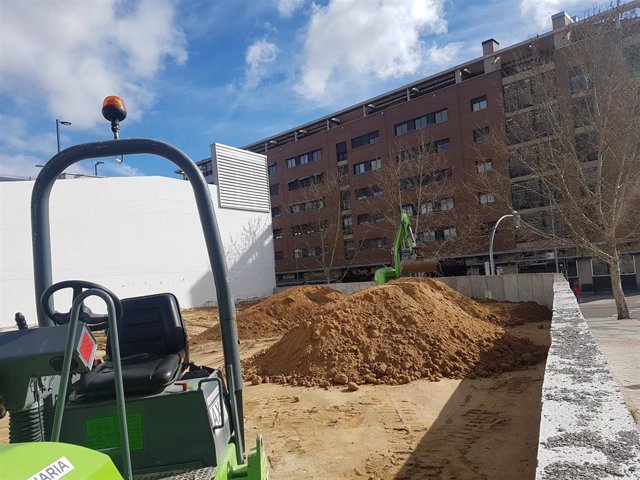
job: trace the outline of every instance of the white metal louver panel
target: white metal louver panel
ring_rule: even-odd
[[[221,144],[213,143],[212,148],[212,158],[214,171],[217,172],[217,180],[219,196],[219,204],[221,208],[226,208],[266,212],[270,212],[270,199],[269,186],[265,155],[259,154]]]

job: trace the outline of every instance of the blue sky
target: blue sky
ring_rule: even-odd
[[[130,114],[122,125],[121,137],[152,137],[172,143],[196,160],[209,156],[209,144],[219,142],[240,147],[481,55],[481,41],[494,37],[504,47],[551,29],[550,15],[562,10],[582,18],[595,2],[580,0],[329,0],[319,1],[287,0],[0,0],[0,124],[0,174],[28,176],[38,174],[35,165],[45,163],[56,151],[55,118],[70,121],[73,125],[61,128],[61,146],[110,138],[109,124],[100,116],[102,98],[110,94],[123,96]],[[128,157],[122,166],[107,158],[99,173],[106,175],[172,175],[174,167],[164,160],[145,157]],[[90,161],[69,170],[90,173]]]

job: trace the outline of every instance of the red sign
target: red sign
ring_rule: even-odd
[[[85,330],[82,335],[78,351],[81,357],[84,361],[86,365],[89,365],[92,354],[95,346],[95,342],[90,334]]]

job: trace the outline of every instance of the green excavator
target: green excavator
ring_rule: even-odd
[[[22,317],[19,330],[0,332],[0,411],[9,413],[9,444],[0,445],[0,479],[48,480],[187,479],[227,480],[267,480],[270,470],[260,434],[246,453],[245,444],[241,369],[234,306],[227,278],[226,263],[209,189],[200,169],[187,155],[169,144],[147,138],[118,140],[119,124],[126,116],[124,102],[118,97],[106,97],[102,114],[110,121],[115,140],[75,145],[60,152],[47,162],[35,181],[31,199],[32,245],[38,328],[27,328]],[[223,370],[190,363],[188,338],[176,297],[169,292],[121,299],[105,287],[85,280],[68,280],[52,284],[49,199],[53,185],[67,167],[85,159],[148,153],[169,159],[185,173],[193,188],[215,284],[224,356]],[[65,288],[74,292],[70,312],[55,311],[52,295]],[[105,362],[96,361],[97,342],[93,331],[108,330]],[[83,302],[93,295],[105,302],[108,314],[95,314]]]
[[[411,225],[411,221],[409,215],[403,212],[401,216],[401,220],[396,235],[391,253],[393,267],[384,267],[376,270],[374,276],[376,285],[382,285],[393,279],[399,278],[402,274],[417,273],[433,273],[437,271],[439,263],[437,259],[433,258],[418,258],[416,240]]]

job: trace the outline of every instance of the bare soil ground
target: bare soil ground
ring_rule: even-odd
[[[327,388],[290,386],[272,383],[256,385],[245,382],[247,446],[251,445],[258,431],[263,434],[272,467],[272,478],[279,480],[297,479],[303,477],[359,480],[364,479],[494,479],[498,480],[534,479],[535,473],[544,361],[530,367],[485,378],[443,379],[439,381],[417,380],[401,385],[359,385],[356,392],[335,385]],[[195,363],[216,366],[222,365],[222,347],[216,335],[203,334],[217,323],[216,308],[188,309],[183,313],[191,341],[191,358]],[[528,339],[539,345],[549,346],[549,320],[526,318],[527,323],[509,322],[504,328],[507,334]],[[282,337],[269,328],[267,338],[258,338],[253,328],[250,334],[241,339],[241,356],[245,360],[277,342]],[[491,302],[482,305],[502,313],[514,310],[514,305]],[[7,418],[0,420],[0,442],[7,442]],[[240,313],[252,305],[239,307]]]
[[[525,370],[504,373],[492,378],[468,379],[444,379],[438,382],[420,380],[402,385],[361,385],[355,393],[340,387],[321,388],[294,387],[272,383],[256,385],[245,382],[245,409],[248,447],[258,432],[263,434],[272,467],[272,477],[277,480],[294,480],[305,476],[338,479],[415,479],[469,479],[522,480],[535,478],[536,457],[541,405],[540,401],[544,367],[542,362]],[[549,347],[549,320],[506,328],[507,332]],[[194,345],[192,358],[197,364],[222,365],[222,353],[220,343],[211,341]],[[247,358],[275,343],[279,338],[246,340],[241,343],[242,358]]]

